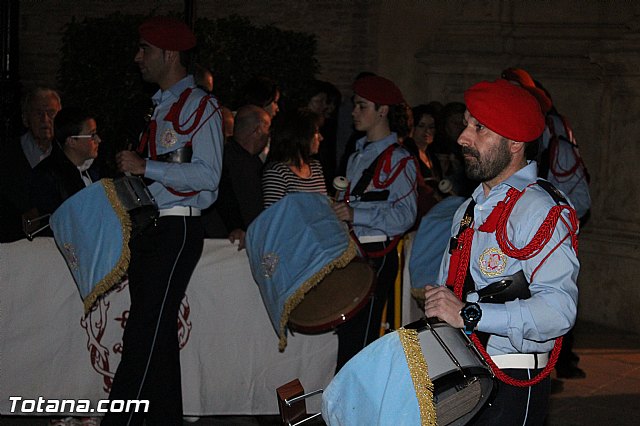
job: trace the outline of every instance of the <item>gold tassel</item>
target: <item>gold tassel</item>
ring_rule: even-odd
[[[319,283],[326,276],[336,268],[343,268],[349,264],[357,255],[357,250],[355,244],[350,237],[348,246],[342,254],[337,258],[323,267],[311,277],[304,282],[285,302],[280,320],[279,335],[279,351],[283,352],[287,344],[286,329],[290,314],[304,298],[305,294]]]
[[[417,331],[400,328],[398,332],[401,343],[404,350],[409,370],[414,386],[420,412],[421,422],[422,426],[433,425],[437,425],[437,418],[435,406],[433,402],[433,398],[434,386],[429,376],[427,364],[422,352]]]
[[[127,272],[130,260],[130,254],[129,243],[132,226],[130,216],[123,206],[117,195],[114,184],[112,179],[101,179],[106,195],[120,222],[123,237],[121,254],[119,259],[115,266],[105,277],[100,280],[90,293],[84,300],[84,311],[86,315],[91,309],[96,300],[110,290],[114,285],[118,284]]]

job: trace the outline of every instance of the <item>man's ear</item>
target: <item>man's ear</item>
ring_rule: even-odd
[[[511,140],[509,140],[509,146],[511,153],[516,153],[520,151],[524,151],[525,147],[525,143],[523,142],[519,142]]]
[[[178,61],[178,63],[180,59],[179,56],[179,52],[170,50],[166,50],[164,51],[165,59],[167,62],[174,61]]]
[[[381,117],[386,117],[388,114],[389,110],[389,106],[387,105],[382,105],[378,108],[378,112]]]

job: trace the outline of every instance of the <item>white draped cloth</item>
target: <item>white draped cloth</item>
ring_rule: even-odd
[[[277,414],[276,388],[298,377],[306,391],[325,388],[333,377],[337,348],[337,337],[331,333],[310,336],[299,334],[289,336],[287,349],[281,354],[278,350],[278,338],[271,325],[257,286],[251,275],[246,254],[225,240],[206,240],[203,254],[191,280],[179,314],[184,415]],[[123,325],[128,313],[129,297],[125,282],[101,300],[87,318],[83,318],[83,303],[68,269],[52,238],[37,238],[31,242],[24,240],[9,244],[0,244],[0,414],[10,414],[10,396],[19,396],[25,399],[90,399],[94,408],[97,400],[107,398],[111,380],[119,362]],[[307,400],[309,411],[320,411],[320,401]]]

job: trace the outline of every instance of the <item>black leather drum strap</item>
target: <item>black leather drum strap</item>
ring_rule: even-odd
[[[387,148],[373,160],[373,162],[363,171],[362,175],[356,184],[353,188],[350,193],[353,196],[357,196],[359,197],[363,195],[366,189],[371,182],[375,174],[375,171],[378,163],[388,148]],[[391,145],[395,149],[399,144],[395,143]]]

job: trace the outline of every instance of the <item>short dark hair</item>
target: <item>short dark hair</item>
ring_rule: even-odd
[[[82,130],[83,124],[88,120],[94,118],[92,114],[81,108],[77,107],[65,107],[60,110],[56,116],[54,122],[54,137],[61,147],[65,144],[67,138],[71,136],[78,135]]]
[[[435,105],[431,104],[422,104],[412,108],[413,115],[414,121],[417,124],[424,115],[429,115],[434,118],[434,122],[439,120],[439,112]]]
[[[256,76],[247,82],[243,90],[243,96],[244,104],[250,104],[265,108],[274,101],[280,89],[276,82],[270,78],[265,76]]]
[[[301,167],[301,160],[306,163],[310,163],[311,153],[311,142],[318,128],[320,117],[315,113],[305,108],[301,108],[293,111],[278,115],[274,121],[271,132],[271,142],[268,157],[268,162],[291,162],[297,167]]]

